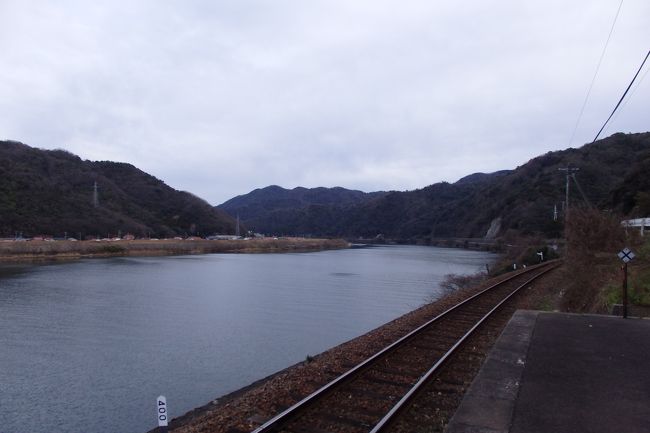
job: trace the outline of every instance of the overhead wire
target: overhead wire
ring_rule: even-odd
[[[607,126],[604,130],[605,135],[613,123],[614,123],[620,115],[622,111],[624,111],[629,102],[634,96],[636,92],[642,84],[646,77],[650,71],[648,67],[637,83],[631,90],[629,95],[620,108],[613,117],[611,122]]]
[[[586,95],[581,108],[572,133],[571,137],[569,141],[569,146],[570,148],[574,139],[582,117],[598,74],[609,43],[612,35],[619,15],[623,4],[623,0],[621,0],[618,7],[607,38],[599,59],[595,72],[593,76]]]
[[[636,73],[633,78],[618,102],[614,108],[612,112],[603,125],[592,142],[592,143],[596,141],[607,124],[617,110],[623,100],[632,86],[643,67],[645,63],[650,55],[650,51],[649,50],[644,59]]]

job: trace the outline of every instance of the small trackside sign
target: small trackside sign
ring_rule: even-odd
[[[628,248],[624,248],[621,252],[618,253],[618,257],[625,263],[627,263],[631,261],[631,260],[635,258],[635,254]]]
[[[159,396],[157,399],[156,409],[157,411],[158,427],[168,427],[168,416],[166,398],[163,396]]]

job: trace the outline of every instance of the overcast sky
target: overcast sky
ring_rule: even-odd
[[[367,191],[416,189],[440,181],[455,181],[466,174],[513,168],[546,151],[566,149],[619,4],[619,0],[441,1],[344,0],[66,1],[0,0],[0,139],[17,140],[38,148],[64,148],[86,159],[129,162],[177,189],[190,191],[214,204],[274,183],[285,187],[340,186]],[[625,0],[572,147],[590,142],[617,102],[650,47],[649,0]],[[650,131],[650,65],[646,65],[632,96],[605,133]]]

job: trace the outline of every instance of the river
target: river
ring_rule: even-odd
[[[496,256],[478,251],[411,246],[390,246],[308,253],[284,254],[218,254],[168,257],[91,259],[52,264],[0,266],[0,433],[142,433],[156,426],[155,398],[165,394],[172,418],[217,397],[366,332],[442,295],[439,284],[446,273],[477,273]]]

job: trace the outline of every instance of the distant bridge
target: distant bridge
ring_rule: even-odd
[[[625,220],[621,222],[621,225],[627,228],[628,227],[640,227],[640,231],[642,236],[644,235],[644,232],[646,228],[650,228],[650,217],[647,217],[643,218],[639,218],[635,219]]]

